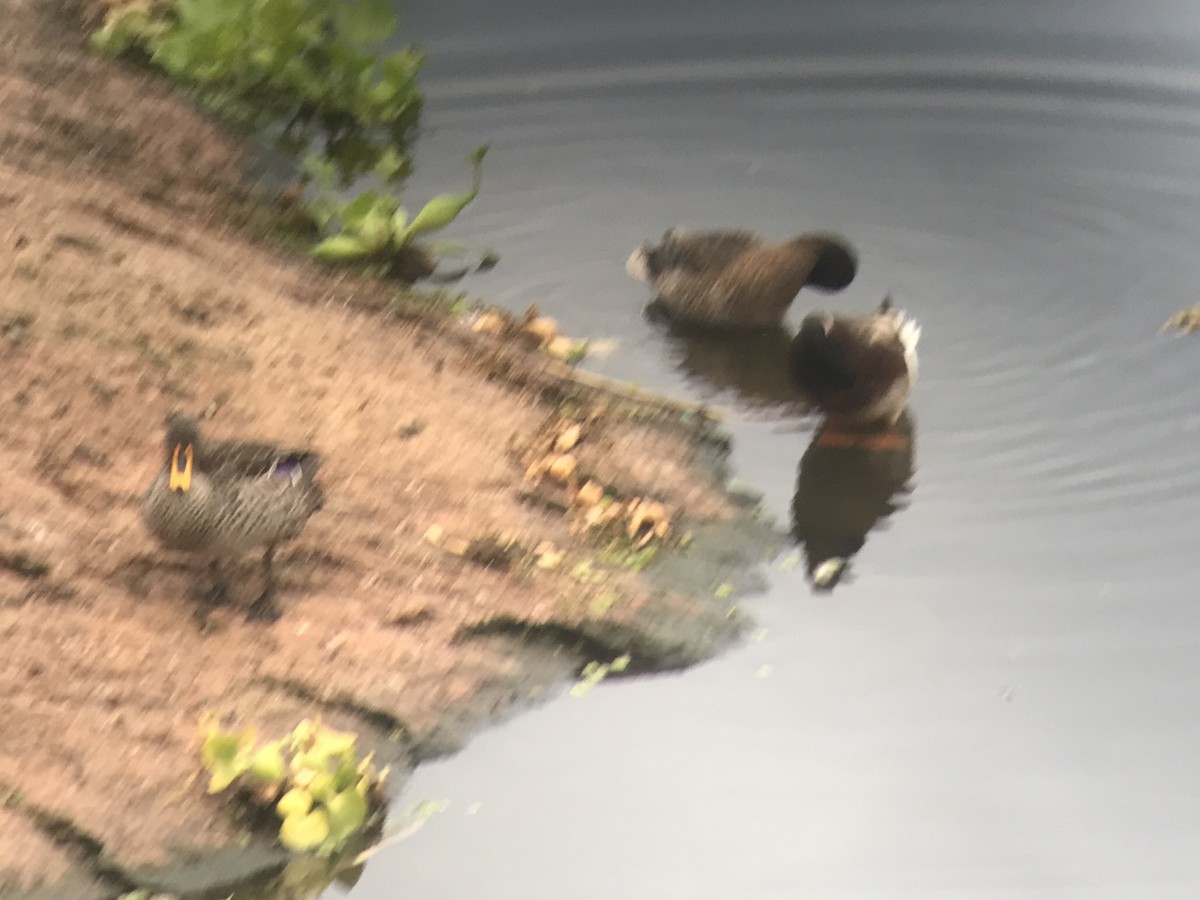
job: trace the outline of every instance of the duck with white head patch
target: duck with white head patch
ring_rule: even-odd
[[[789,367],[793,380],[808,399],[825,415],[829,428],[827,441],[853,441],[853,432],[867,432],[863,439],[885,445],[892,436],[890,429],[904,410],[917,375],[917,346],[921,328],[901,309],[894,308],[889,295],[873,313],[858,315],[815,312],[805,316],[789,350]]]

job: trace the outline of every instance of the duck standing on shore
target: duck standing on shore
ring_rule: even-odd
[[[780,325],[796,294],[806,286],[828,291],[841,290],[853,280],[857,269],[856,252],[846,239],[830,233],[806,232],[778,243],[769,243],[751,231],[730,229],[695,231],[672,227],[657,244],[646,242],[631,253],[625,268],[632,277],[647,282],[656,294],[650,308],[676,324],[725,329],[754,329]]]
[[[894,308],[889,295],[872,314],[854,315],[817,312],[806,315],[789,349],[789,369],[796,385],[826,417],[827,428],[822,437],[827,446],[835,443],[876,445],[881,449],[890,445],[889,440],[902,441],[890,430],[905,409],[917,372],[917,345],[921,329],[903,310]]]
[[[228,599],[228,575],[224,568],[237,557],[263,547],[264,588],[247,613],[249,619],[272,621],[280,616],[274,601],[273,555],[277,545],[299,536],[310,516],[324,505],[324,494],[313,480],[321,461],[313,451],[282,448],[272,444],[246,441],[204,441],[195,419],[173,413],[166,421],[165,466],[142,498],[141,515],[146,526],[164,548],[209,556],[214,582],[209,601],[220,604]]]

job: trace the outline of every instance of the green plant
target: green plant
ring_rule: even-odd
[[[388,769],[376,770],[370,753],[360,759],[354,749],[358,738],[353,733],[336,731],[325,726],[318,720],[303,720],[288,736],[257,747],[255,730],[223,731],[215,721],[205,722],[205,737],[201,750],[201,761],[210,774],[208,792],[217,794],[233,786],[244,788],[261,801],[273,806],[280,819],[279,840],[292,852],[316,851],[320,856],[335,853],[368,824],[372,808],[378,804],[380,789],[386,778]]]
[[[202,104],[229,121],[260,129],[277,127],[279,144],[303,164],[303,180],[316,183],[317,192],[303,208],[322,237],[312,254],[325,262],[388,262],[388,273],[412,280],[432,272],[433,264],[423,249],[413,254],[413,238],[447,227],[478,194],[486,145],[470,154],[473,178],[470,191],[436,195],[411,219],[399,199],[402,182],[413,170],[408,148],[423,104],[417,80],[423,57],[412,47],[383,53],[398,24],[388,0],[128,0],[112,7],[102,27],[91,36],[92,48],[109,55],[139,56],[194,89]],[[382,184],[382,190],[362,192],[347,202],[336,193],[368,175]],[[498,258],[487,252],[475,268],[490,268]],[[417,259],[416,267],[400,264]]]
[[[412,168],[406,153],[423,101],[416,81],[423,56],[412,46],[384,54],[378,49],[393,36],[398,22],[388,0],[133,0],[114,7],[91,39],[92,48],[112,56],[137,52],[184,84],[195,87],[202,104],[236,122],[259,127],[283,121],[283,143],[299,153],[317,137],[323,141],[322,153],[332,162],[343,185],[373,170],[385,172],[389,181],[403,179]]]
[[[440,194],[434,197],[410,220],[408,212],[393,195],[370,192],[361,193],[349,201],[340,201],[334,192],[330,167],[320,159],[310,157],[306,166],[310,178],[317,185],[317,195],[307,206],[308,213],[319,229],[327,235],[312,251],[313,256],[327,262],[387,261],[405,248],[417,236],[439,230],[449,225],[478,194],[482,176],[482,163],[489,147],[485,145],[475,149],[468,158],[472,169],[472,185],[467,192]]]

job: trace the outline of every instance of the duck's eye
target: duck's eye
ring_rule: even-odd
[[[176,445],[173,451],[171,467],[169,477],[169,486],[170,490],[181,493],[187,491],[190,487],[193,468],[193,447],[190,443],[186,445]]]

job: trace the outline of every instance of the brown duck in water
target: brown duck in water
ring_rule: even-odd
[[[201,437],[196,420],[176,414],[166,420],[165,466],[145,494],[141,506],[142,517],[148,529],[165,548],[207,555],[212,560],[213,582],[212,602],[225,602],[229,586],[223,568],[232,559],[263,547],[264,590],[247,613],[250,619],[275,620],[279,614],[274,602],[273,553],[279,544],[299,536],[310,516],[324,505],[323,491],[313,480],[321,459],[312,451],[281,448],[271,444],[245,441],[207,441]]]
[[[625,266],[632,277],[648,282],[657,296],[651,308],[678,324],[727,329],[753,329],[779,325],[798,292],[806,285],[827,291],[841,290],[853,280],[857,267],[856,251],[840,236],[814,232],[801,234],[779,243],[768,243],[752,232],[743,230],[692,231],[673,227],[655,244],[646,242],[632,253]]]
[[[840,441],[847,446],[860,442],[886,448],[893,435],[890,429],[903,412],[917,374],[917,345],[921,327],[903,311],[893,308],[890,296],[872,313],[864,315],[837,315],[826,312],[810,313],[803,320],[789,350],[789,368],[796,385],[826,415],[827,425],[822,439],[828,446]]]

